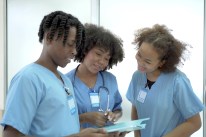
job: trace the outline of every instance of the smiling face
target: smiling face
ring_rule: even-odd
[[[49,57],[50,57],[53,64],[57,66],[64,67],[69,63],[71,62],[71,59],[73,59],[75,54],[76,54],[76,28],[74,27],[70,27],[69,33],[65,45],[63,45],[63,38],[58,38],[60,39],[56,40],[55,39],[49,42],[48,47],[48,51]]]
[[[138,65],[138,70],[145,73],[149,74],[153,74],[158,73],[161,71],[158,68],[162,66],[164,62],[159,59],[159,55],[154,48],[150,43],[143,42],[138,51],[137,50],[136,58]]]
[[[86,55],[84,59],[83,63],[89,71],[89,72],[94,73],[96,73],[100,71],[105,69],[108,65],[110,58],[111,58],[110,53],[109,51],[105,51],[103,48],[97,47],[95,47],[91,49]]]

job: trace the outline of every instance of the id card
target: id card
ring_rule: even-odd
[[[140,90],[138,96],[137,95],[137,100],[142,103],[144,103],[145,100],[147,95],[147,92],[143,90]]]
[[[99,101],[99,97],[98,93],[90,92],[89,95],[90,95],[90,99],[92,107],[99,107],[100,105]]]
[[[70,110],[71,114],[73,114],[77,111],[76,110],[74,99],[72,95],[71,95],[67,97],[67,100],[68,106]]]

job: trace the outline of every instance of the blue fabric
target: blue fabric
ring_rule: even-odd
[[[14,77],[11,82],[9,89],[6,103],[5,112],[1,124],[2,126],[9,125],[15,128],[24,134],[39,137],[60,137],[80,132],[78,113],[78,110],[76,113],[72,114],[67,103],[67,95],[65,91],[64,86],[68,87],[71,91],[71,94],[73,94],[73,88],[70,80],[59,72],[64,82],[64,84],[49,70],[37,64],[33,63],[24,68],[18,73]]]
[[[205,107],[194,93],[189,80],[185,74],[179,70],[174,71],[176,72],[164,74],[166,73],[161,74],[153,85],[150,90],[145,90],[145,86],[147,79],[145,74],[138,71],[135,71],[131,80],[126,96],[129,101],[136,107],[139,119],[148,117],[151,119],[147,123],[146,129],[141,130],[141,137],[161,137],[172,130],[187,119],[202,111]],[[147,92],[147,94],[144,103],[142,103],[137,100],[137,97],[141,89]]]
[[[77,69],[74,69],[65,75],[67,76],[71,79],[72,83],[74,86],[74,91],[77,103],[79,115],[80,114],[88,112],[97,111],[99,110],[99,107],[92,107],[90,100],[90,96],[89,95],[90,89],[75,75],[75,70]],[[116,78],[112,73],[106,71],[102,72],[103,78],[102,77],[99,71],[96,83],[93,90],[96,92],[98,92],[98,88],[101,86],[103,86],[103,79],[104,77],[104,86],[108,88],[109,92],[109,101],[110,101],[109,105],[109,109],[112,111],[119,109],[121,110],[122,108],[121,109],[122,98],[119,92]],[[105,95],[101,97],[101,107],[104,109],[102,110],[106,110],[107,100],[107,95],[105,94]],[[81,125],[82,128],[91,127],[95,127],[94,125],[87,123],[85,123]],[[108,125],[112,124],[110,123],[106,124]],[[107,92],[103,92],[105,93]]]

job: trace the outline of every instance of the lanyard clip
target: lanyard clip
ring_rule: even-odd
[[[67,94],[67,95],[71,95],[70,89],[68,87],[64,87],[65,91]]]

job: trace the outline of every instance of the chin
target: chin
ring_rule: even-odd
[[[60,65],[61,68],[65,68],[66,67],[68,63],[66,64]]]
[[[147,73],[145,71],[139,70],[141,73]]]

